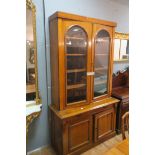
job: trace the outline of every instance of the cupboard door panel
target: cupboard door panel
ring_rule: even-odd
[[[98,114],[95,115],[95,142],[99,140],[104,138],[106,136],[114,131],[114,110],[112,109],[108,109],[110,110],[107,110]]]
[[[65,55],[66,79],[66,91],[65,89],[66,95],[66,105],[70,106],[69,105],[81,103],[88,103],[89,95],[90,81],[88,76],[87,78],[87,72],[89,72],[90,68],[90,64],[91,48],[90,44],[91,34],[91,25],[90,23],[86,23],[73,21],[69,21],[63,20],[64,26],[64,43]]]
[[[109,65],[110,65],[110,60],[111,46],[112,28],[111,28],[101,25],[94,24],[93,29],[93,40],[94,40],[93,44],[94,48],[93,55],[92,60],[93,58],[94,69],[93,67],[94,73],[93,84],[92,88],[93,86],[93,99],[95,99],[103,97],[108,95],[109,93],[110,71],[111,69]]]
[[[92,117],[88,117],[90,118],[83,118],[71,123],[70,125],[69,123],[68,137],[69,143],[68,147],[69,145],[69,151],[71,152],[76,150],[80,148],[82,148],[90,144],[91,144],[92,140]]]

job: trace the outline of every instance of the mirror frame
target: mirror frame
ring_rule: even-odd
[[[34,64],[35,68],[35,82],[36,96],[35,100],[36,104],[40,104],[41,102],[41,100],[39,96],[39,92],[38,81],[38,71],[37,56],[37,49],[36,34],[36,8],[32,1],[33,0],[26,0],[26,9],[28,9],[32,10],[32,19],[33,29],[34,45],[34,58],[35,66]]]
[[[130,34],[126,33],[115,32],[115,36],[114,39],[127,40],[129,40],[129,35]],[[118,58],[120,59],[114,59],[114,62],[123,61],[128,61],[130,59],[122,59]],[[114,51],[115,53],[115,49],[114,47]],[[115,40],[114,41],[115,43]],[[120,52],[120,51],[119,50],[119,52]]]

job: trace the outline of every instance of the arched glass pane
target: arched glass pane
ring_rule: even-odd
[[[108,86],[108,67],[109,59],[110,41],[110,37],[108,32],[104,30],[100,30],[97,34],[95,40],[95,62],[94,69],[95,73],[94,78],[94,97],[97,97],[102,95],[107,94]]]
[[[81,101],[86,100],[86,87],[87,81],[86,77],[87,65],[87,37],[86,33],[81,27],[77,26],[72,26],[68,31],[65,36],[65,43],[66,59],[66,63],[67,71],[66,75],[67,79],[66,83],[67,95],[67,104],[69,104]]]

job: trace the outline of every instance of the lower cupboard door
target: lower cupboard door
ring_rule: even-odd
[[[114,121],[115,119],[114,114],[114,110],[113,108],[108,110],[107,110],[103,112],[101,112],[95,115],[95,131],[94,129],[95,134],[94,132],[95,138],[95,142],[100,141],[98,140],[103,140],[105,138],[110,134],[113,132],[114,132],[114,125],[115,125]]]
[[[90,143],[91,145],[92,139],[92,117],[88,116],[90,117],[80,119],[77,121],[70,123],[68,127],[68,144],[69,152],[72,152],[77,150],[80,149],[87,147]]]

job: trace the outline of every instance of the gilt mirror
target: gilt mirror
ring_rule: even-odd
[[[129,57],[129,35],[124,33],[115,32],[115,36],[114,49],[114,61],[128,61]]]
[[[26,0],[26,102],[28,103],[39,104],[40,102],[38,86],[38,76],[37,59],[37,50],[36,33],[36,10],[35,6],[32,2],[31,0]]]

